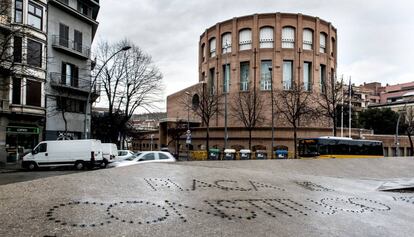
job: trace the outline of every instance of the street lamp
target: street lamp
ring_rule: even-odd
[[[271,138],[272,136],[271,145],[271,158],[273,158],[274,140],[274,104],[273,87],[272,70],[272,69],[271,65],[268,69],[270,73],[271,92],[271,121],[272,131]]]
[[[97,78],[102,71],[105,65],[117,54],[123,51],[127,51],[127,50],[131,49],[131,46],[125,46],[123,47],[108,58],[101,67],[95,76],[89,88],[88,95],[86,103],[86,109],[84,119],[84,138],[87,139],[88,139],[87,118],[88,110],[91,110],[90,105],[90,100],[92,89],[95,85]]]
[[[228,66],[228,54],[226,57],[225,67],[224,84],[224,88],[226,89],[224,93],[225,114],[224,115],[225,136],[224,143],[224,149],[228,148],[227,147],[228,137],[227,115],[228,111],[227,104],[227,94],[229,91],[229,77],[227,76],[230,76],[230,66]],[[227,51],[229,46],[227,40],[225,43],[225,52],[228,53]]]
[[[187,96],[187,101],[188,105],[187,106],[187,134],[186,132],[187,136],[186,142],[187,152],[187,160],[189,160],[189,146],[190,144],[188,142],[188,136],[190,136],[190,127],[189,116],[190,104],[189,100],[190,96],[190,94],[187,90],[185,93]]]

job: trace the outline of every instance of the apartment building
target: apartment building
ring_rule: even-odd
[[[47,0],[2,0],[0,8],[0,45],[1,49],[0,62],[0,162],[14,162],[18,158],[20,154],[32,148],[42,139],[44,131],[45,115],[45,98],[44,89],[46,77],[47,62],[46,57],[47,33]]]
[[[92,80],[91,72],[93,64],[90,53],[92,44],[98,25],[96,20],[99,10],[99,0],[48,0],[48,61],[47,65],[48,69],[47,82],[45,88],[47,110],[46,111],[46,119],[45,140],[54,140],[63,137],[71,139],[79,139],[85,137],[84,131],[85,115],[87,108],[87,101],[90,92],[90,101],[96,99],[99,93],[99,88]],[[90,116],[88,112],[87,121],[87,130],[88,134],[90,130]]]

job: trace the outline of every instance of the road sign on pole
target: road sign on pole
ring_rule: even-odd
[[[186,138],[186,144],[191,144],[191,133],[187,133]]]

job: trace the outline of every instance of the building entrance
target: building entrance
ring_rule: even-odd
[[[17,162],[19,158],[31,151],[39,142],[39,136],[40,130],[38,127],[8,126],[6,129],[6,142],[7,162]]]

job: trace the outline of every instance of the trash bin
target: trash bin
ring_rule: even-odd
[[[251,151],[248,149],[241,149],[240,152],[240,159],[242,160],[246,160],[251,159]]]
[[[256,159],[267,159],[267,151],[265,150],[257,150],[256,153]]]
[[[217,160],[219,159],[220,151],[219,149],[211,148],[213,149],[209,149],[208,159],[211,160]]]
[[[227,160],[235,160],[235,158],[236,150],[234,149],[225,149],[224,152],[224,159]]]
[[[276,159],[287,159],[288,155],[288,151],[286,150],[277,150],[275,151]]]

